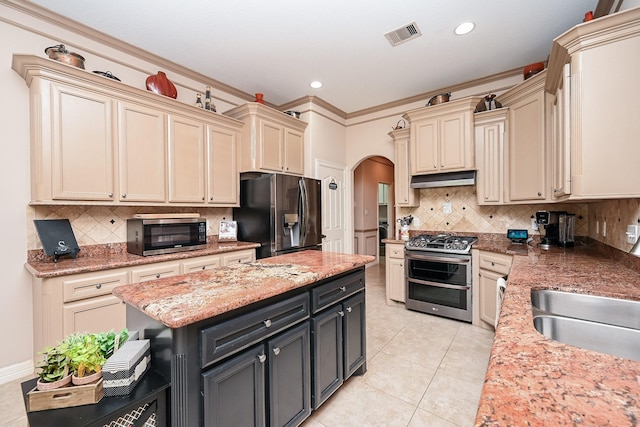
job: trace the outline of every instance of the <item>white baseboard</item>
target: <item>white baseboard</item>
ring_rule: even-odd
[[[33,360],[27,360],[27,361],[5,367],[0,368],[0,384],[4,384],[13,380],[29,376],[33,376],[35,371],[34,362]]]

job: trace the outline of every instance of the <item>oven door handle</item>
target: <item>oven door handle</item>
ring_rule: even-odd
[[[461,290],[468,290],[472,287],[468,285],[453,285],[433,282],[427,281],[411,278],[407,278],[408,283],[409,282],[437,287],[452,289]]]
[[[441,257],[429,255],[422,256],[418,255],[411,254],[413,255],[406,255],[406,260],[419,260],[424,261],[445,262],[451,264],[467,264],[470,262],[470,258],[463,258],[445,257]]]

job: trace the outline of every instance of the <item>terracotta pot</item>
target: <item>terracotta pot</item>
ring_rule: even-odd
[[[264,95],[261,93],[255,93],[255,102],[262,104],[264,104],[264,100],[263,99]]]
[[[177,97],[177,90],[174,84],[169,80],[164,72],[158,71],[157,75],[152,75],[146,78],[146,87],[149,91],[176,99]]]
[[[37,389],[41,391],[47,391],[56,389],[68,386],[72,381],[72,375],[70,374],[61,379],[53,382],[41,382],[40,378],[37,381]]]
[[[72,381],[75,386],[76,385],[83,385],[87,384],[92,383],[99,380],[103,375],[102,371],[100,371],[92,374],[86,375],[82,377],[78,377],[74,375],[73,374]]]
[[[538,63],[533,63],[526,66],[524,68],[523,72],[524,76],[524,80],[526,80],[536,74],[544,70],[544,63],[542,62],[536,62]]]

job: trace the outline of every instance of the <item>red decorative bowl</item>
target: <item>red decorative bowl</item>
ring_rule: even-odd
[[[177,97],[177,90],[174,84],[169,80],[164,72],[158,71],[157,75],[152,75],[146,78],[146,87],[149,91],[176,99]]]
[[[523,73],[524,75],[524,80],[525,80],[540,72],[544,70],[544,63],[542,62],[536,62],[538,63],[533,63],[526,66],[525,65]]]

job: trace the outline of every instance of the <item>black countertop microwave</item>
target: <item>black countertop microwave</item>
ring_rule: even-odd
[[[171,253],[201,249],[206,247],[206,231],[207,227],[206,220],[199,218],[165,218],[155,219],[127,219],[127,251],[133,254],[145,256]]]

